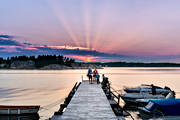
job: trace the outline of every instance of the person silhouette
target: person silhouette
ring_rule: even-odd
[[[89,79],[89,83],[93,84],[92,83],[92,75],[93,73],[91,67],[89,67],[87,75]]]

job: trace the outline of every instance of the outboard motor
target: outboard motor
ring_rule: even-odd
[[[164,89],[169,90],[171,90],[169,87],[165,86]]]
[[[152,95],[155,95],[156,93],[156,88],[152,83],[151,88],[152,86]]]

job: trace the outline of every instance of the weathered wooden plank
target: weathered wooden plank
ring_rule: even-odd
[[[52,120],[103,120],[115,120],[119,119],[117,118],[112,110],[108,100],[107,99],[100,85],[95,84],[90,84],[86,81],[87,82],[83,81],[76,92],[71,101],[67,107],[67,108],[63,114],[64,115],[54,115],[52,118]]]

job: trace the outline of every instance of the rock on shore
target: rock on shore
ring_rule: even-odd
[[[66,69],[70,69],[72,68],[64,65],[55,64],[51,64],[40,68],[42,70],[59,70]]]
[[[13,61],[10,65],[10,69],[34,69],[35,67],[35,62],[30,60],[28,61]]]
[[[56,64],[52,64],[45,66],[39,69],[44,70],[55,70],[70,69],[88,69],[89,67],[93,68],[102,69],[100,66],[89,64],[85,64],[79,63],[81,64],[77,63],[78,64],[73,63],[71,66],[71,67],[63,65]]]

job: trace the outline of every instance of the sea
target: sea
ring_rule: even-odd
[[[81,82],[83,78],[83,80],[87,80],[86,73],[87,75],[87,69],[80,69],[76,70],[0,70],[0,105],[40,105],[41,107],[39,112],[40,120],[48,120],[59,108],[59,106],[64,100],[76,82]],[[158,86],[163,87],[167,86],[176,92],[176,97],[179,98],[180,96],[180,68],[178,67],[119,67],[106,67],[103,69],[99,69],[98,71],[100,75],[104,74],[107,78],[108,77],[112,87],[117,90],[123,93],[123,88],[128,87],[134,87],[138,86],[142,84],[153,84]],[[134,118],[134,119],[141,120],[138,114],[137,110],[136,112],[131,112]],[[132,119],[128,117],[125,119],[129,120]],[[119,104],[123,106],[123,101]],[[102,80],[102,77],[99,79]]]

